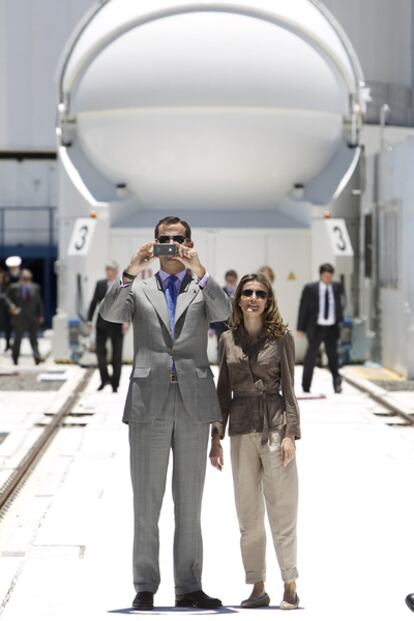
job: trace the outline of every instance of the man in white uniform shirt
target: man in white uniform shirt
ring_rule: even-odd
[[[329,368],[332,374],[334,390],[337,394],[341,392],[341,378],[338,368],[338,360],[337,345],[340,334],[340,324],[343,318],[343,289],[341,283],[333,281],[334,269],[331,264],[327,263],[320,266],[320,280],[316,282],[307,284],[302,291],[297,328],[299,333],[305,333],[308,340],[308,348],[305,356],[302,380],[302,387],[304,392],[310,392],[314,368],[320,345],[324,342]]]

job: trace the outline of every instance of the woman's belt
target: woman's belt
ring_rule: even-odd
[[[259,398],[259,404],[260,410],[263,420],[263,430],[261,440],[261,445],[264,446],[269,442],[270,434],[270,417],[267,399],[268,396],[277,396],[283,400],[283,396],[277,391],[272,390],[266,391],[264,387],[263,380],[259,379],[254,384],[257,392],[247,391],[236,391],[232,394],[234,398]],[[286,416],[281,417],[281,422],[278,428],[282,428],[286,423]]]

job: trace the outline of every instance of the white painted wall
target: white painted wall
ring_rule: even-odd
[[[247,273],[253,272],[265,264],[270,265],[276,274],[274,288],[282,316],[295,332],[299,301],[303,286],[311,280],[311,238],[310,231],[306,229],[240,229],[236,230],[226,229],[202,229],[194,228],[193,238],[201,259],[211,274],[219,283],[224,284],[224,273],[229,269],[235,269],[240,277]],[[121,268],[127,265],[132,255],[139,246],[153,238],[153,229],[113,229],[110,234],[110,257],[118,262]],[[305,341],[302,339],[297,341],[297,356],[300,360],[304,353]],[[152,271],[158,270],[158,263],[154,262]]]
[[[2,1],[0,3],[0,83],[0,144],[7,144],[7,125],[6,120],[8,116],[8,99],[7,95],[8,89],[7,78],[8,74],[7,63],[8,59],[7,50],[7,41],[4,35],[4,30],[6,23],[6,9],[7,7],[6,2]]]
[[[0,207],[52,206],[57,204],[57,163],[53,160],[25,160],[21,161],[11,160],[0,160]]]
[[[399,266],[399,285],[397,289],[382,287],[381,292],[382,322],[382,343],[384,364],[406,375],[410,378],[414,378],[414,272],[411,267],[414,262],[414,177],[412,173],[414,165],[414,139],[410,139],[386,153],[384,167],[384,204],[400,203],[400,215],[399,242],[396,250],[399,255],[397,262]]]

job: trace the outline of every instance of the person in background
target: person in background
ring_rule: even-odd
[[[7,329],[7,325],[10,321],[9,306],[6,301],[5,292],[8,286],[8,280],[6,270],[0,266],[0,334],[3,333],[6,339],[6,343],[5,352],[10,348],[10,332],[8,333]]]
[[[263,274],[267,277],[271,284],[272,285],[274,284],[275,280],[275,274],[274,270],[268,265],[264,265],[258,269],[258,272]]]
[[[299,408],[294,392],[294,374],[295,354],[293,337],[281,318],[270,282],[262,273],[243,275],[235,294],[230,328],[220,339],[221,361],[217,389],[223,420],[212,425],[211,464],[219,470],[223,469],[223,451],[220,441],[224,434],[228,420],[236,507],[241,535],[241,550],[247,584],[253,584],[253,589],[249,597],[240,604],[244,609],[268,606],[271,600],[265,590],[266,558],[266,540],[264,518],[266,506],[276,553],[284,583],[284,596],[279,608],[286,610],[298,608],[299,600],[296,591],[297,570],[296,565],[296,534],[298,495],[295,440],[301,437]]]
[[[223,290],[231,300],[233,298],[237,285],[238,279],[238,275],[236,271],[231,269],[225,273],[225,284]],[[228,322],[214,322],[210,324],[210,328],[213,329],[216,334],[218,344],[221,334],[228,329]]]
[[[19,282],[20,280],[22,268],[21,269],[22,261],[21,257],[17,256],[11,256],[6,259],[5,263],[8,270],[8,276],[9,284],[13,284]]]
[[[235,292],[237,287],[238,275],[236,271],[231,269],[225,273],[225,284],[223,288],[224,292],[227,294],[230,299],[233,298]]]
[[[8,285],[19,282],[21,273],[21,267],[22,261],[21,257],[17,256],[11,256],[6,259],[5,264],[7,268],[6,281],[4,285],[5,289],[6,289]],[[4,324],[4,331],[6,343],[5,350],[6,352],[11,349],[12,335],[12,327],[11,316],[9,312],[6,312]]]
[[[116,393],[119,387],[122,364],[122,360],[123,338],[128,329],[128,323],[118,324],[106,321],[98,314],[96,325],[96,351],[101,382],[97,390],[100,391],[107,385],[111,383],[113,392]],[[97,281],[95,288],[93,297],[90,304],[87,317],[88,322],[87,327],[90,332],[92,329],[92,322],[94,315],[96,309],[104,298],[109,288],[113,284],[117,277],[118,271],[118,266],[116,262],[110,262],[105,266],[106,278]],[[108,338],[111,342],[112,352],[112,377],[109,375],[107,363],[107,344]]]
[[[300,303],[297,327],[298,333],[302,335],[306,334],[308,341],[308,348],[305,355],[302,382],[303,391],[307,393],[310,391],[316,359],[321,343],[324,343],[328,361],[328,365],[332,375],[334,391],[339,394],[342,390],[337,348],[340,332],[340,324],[343,319],[343,303],[344,293],[341,283],[333,281],[334,267],[329,263],[325,263],[320,266],[320,280],[306,285],[302,292]]]
[[[39,285],[32,282],[33,277],[31,271],[27,269],[23,269],[20,274],[20,281],[9,285],[5,294],[6,303],[8,304],[14,336],[12,348],[12,355],[13,363],[17,366],[20,353],[21,342],[25,332],[28,332],[30,342],[34,359],[36,365],[43,361],[39,352],[37,336],[39,327],[43,322],[43,304]]]

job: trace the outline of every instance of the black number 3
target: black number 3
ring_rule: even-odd
[[[89,230],[89,228],[85,225],[79,229],[79,235],[80,239],[75,244],[75,248],[78,252],[84,248]]]
[[[345,251],[347,246],[346,244],[346,240],[344,238],[344,234],[341,228],[337,226],[335,226],[332,231],[338,235],[337,248],[341,251]]]

